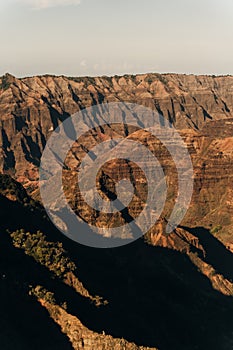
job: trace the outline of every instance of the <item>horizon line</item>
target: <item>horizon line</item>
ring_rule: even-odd
[[[69,75],[63,74],[45,73],[32,75],[28,75],[20,77],[13,74],[9,72],[7,72],[0,76],[0,78],[4,78],[3,77],[8,75],[20,80],[23,79],[37,77],[56,77],[77,78],[102,78],[106,77],[109,78],[120,77],[129,76],[133,76],[154,75],[177,75],[192,76],[196,76],[217,77],[215,78],[222,77],[226,77],[233,76],[233,74],[229,73],[221,74],[214,74],[208,73],[204,74],[194,73],[188,73],[166,72],[162,72],[151,71],[144,73],[130,73],[112,74],[90,75]]]

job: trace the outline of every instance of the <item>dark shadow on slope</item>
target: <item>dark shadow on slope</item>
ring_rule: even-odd
[[[46,233],[49,240],[62,241],[72,260],[76,262],[77,270],[77,276],[92,295],[97,294],[108,300],[109,304],[98,308],[87,299],[79,295],[71,288],[52,276],[47,270],[39,265],[31,258],[20,251],[22,264],[21,270],[17,270],[17,264],[11,268],[17,271],[18,276],[24,273],[29,273],[23,280],[43,285],[54,294],[58,301],[68,301],[68,312],[78,317],[83,324],[93,331],[101,332],[105,330],[106,334],[110,334],[115,337],[123,337],[129,341],[146,346],[155,346],[162,350],[200,350],[213,349],[230,350],[232,346],[229,341],[233,331],[233,307],[232,298],[224,296],[213,289],[208,279],[198,272],[187,256],[168,249],[149,246],[141,239],[127,246],[113,249],[95,249],[79,245],[60,234],[46,219],[42,219],[42,213],[36,209],[34,212],[18,204],[1,197],[1,222],[5,227],[24,228],[33,232],[39,229]],[[19,323],[21,315],[19,311],[15,316]],[[50,350],[58,348],[51,345]],[[37,325],[37,318],[33,320]]]
[[[73,349],[67,336],[62,333],[58,325],[55,324],[45,309],[36,301],[28,295],[28,286],[29,282],[33,283],[38,275],[38,269],[34,266],[37,265],[21,252],[12,247],[9,240],[9,236],[1,232],[0,243],[0,251],[1,249],[0,259],[0,336],[1,350],[30,350],[32,349],[39,350],[43,349],[48,350],[54,349],[65,350],[69,350]],[[26,278],[29,273],[35,276],[30,281]],[[41,276],[47,276],[42,273]]]
[[[1,315],[0,324],[1,346],[3,339],[6,345],[3,349],[20,349],[25,350],[30,349],[44,349],[48,350],[57,349],[66,350],[73,349],[67,337],[63,335],[59,326],[54,323],[45,309],[37,302],[33,296],[29,296],[29,291],[30,287],[42,286],[50,292],[54,293],[56,303],[61,304],[67,300],[70,310],[77,316],[88,323],[89,317],[91,320],[91,324],[97,324],[99,319],[99,309],[88,299],[78,294],[75,290],[64,283],[61,279],[57,277],[46,268],[38,263],[31,257],[25,254],[23,250],[15,248],[8,233],[1,233],[0,246],[1,251],[0,260],[0,299]],[[15,338],[12,344],[8,336],[12,336]]]
[[[233,330],[233,315],[232,298],[228,298],[213,290],[209,280],[199,273],[196,268],[186,256],[168,249],[147,246],[141,239],[131,245],[120,248],[105,250],[99,250],[75,246],[68,248],[69,252],[77,256],[78,273],[80,278],[89,291],[94,292],[101,295],[109,301],[109,306],[100,309],[98,324],[91,325],[89,319],[88,326],[96,330],[101,330],[101,325],[105,332],[117,337],[123,337],[128,340],[147,346],[156,346],[160,349],[185,349],[231,349],[223,341]]]
[[[206,253],[205,261],[213,266],[217,272],[221,274],[226,278],[233,281],[233,254],[218,240],[210,233],[210,231],[202,227],[196,227],[194,228],[182,227],[186,230],[198,238]]]

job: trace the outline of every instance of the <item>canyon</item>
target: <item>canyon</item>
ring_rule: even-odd
[[[32,318],[29,305],[37,311],[40,320],[46,319],[55,340],[63,342],[62,349],[70,348],[90,350],[119,349],[180,349],[231,349],[233,336],[232,302],[233,292],[233,234],[233,76],[202,76],[171,74],[150,74],[107,77],[92,77],[38,76],[19,79],[9,74],[0,78],[0,120],[1,224],[4,235],[2,246],[9,266],[3,262],[2,275],[3,299],[13,287],[17,292],[10,293],[12,301],[19,295],[27,311],[28,321]],[[76,175],[83,158],[95,146],[101,142],[117,138],[139,141],[155,154],[163,169],[168,185],[167,201],[160,219],[142,238],[127,246],[115,249],[97,250],[79,245],[67,239],[50,223],[42,206],[38,184],[40,160],[47,141],[55,129],[71,115],[86,108],[99,105],[111,102],[121,102],[136,103],[157,112],[177,129],[186,145],[192,160],[194,173],[194,188],[190,206],[180,225],[169,235],[165,235],[165,227],[175,202],[178,192],[177,176],[174,162],[165,147],[153,136],[142,128],[128,128],[122,115],[122,125],[107,126],[93,130],[76,141],[66,158],[63,181],[65,194],[70,205],[85,222],[99,226],[113,227],[126,222],[129,217],[137,217],[142,209],[145,198],[145,187],[141,171],[135,164],[121,160],[114,160],[107,163],[98,175],[97,184],[107,199],[115,195],[115,185],[119,180],[129,178],[135,189],[134,197],[129,206],[127,217],[121,212],[110,218],[107,214],[97,213],[84,202],[79,192]],[[64,247],[61,256],[68,254],[75,267],[58,277],[52,267],[30,248],[30,235],[39,230],[45,235],[45,241],[40,237],[39,242],[61,242]],[[23,310],[17,307],[14,302],[11,310],[12,318],[16,312],[18,319]],[[62,307],[62,292],[68,306]],[[31,266],[28,273],[23,272],[26,266]],[[4,315],[9,324],[6,305]],[[17,274],[12,272],[18,263]],[[51,344],[49,349],[60,347]],[[54,297],[47,298],[51,291]],[[40,340],[45,344],[49,339]]]

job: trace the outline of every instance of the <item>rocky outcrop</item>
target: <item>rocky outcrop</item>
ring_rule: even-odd
[[[232,316],[233,274],[232,267],[233,235],[233,202],[232,198],[233,156],[233,76],[220,77],[166,74],[151,74],[117,77],[75,78],[46,76],[18,79],[8,74],[0,79],[0,172],[6,175],[0,175],[0,206],[1,228],[4,235],[0,242],[1,246],[0,282],[2,319],[1,323],[1,338],[4,346],[12,349],[20,345],[27,349],[34,348],[34,337],[41,348],[52,349],[130,349],[181,349],[232,349]],[[64,190],[70,203],[81,217],[92,223],[112,227],[117,223],[123,223],[128,219],[118,213],[115,218],[109,218],[104,214],[96,214],[81,198],[77,185],[77,169],[86,153],[96,144],[116,136],[139,141],[155,153],[162,166],[168,182],[168,199],[160,220],[145,236],[146,241],[140,240],[131,245],[115,250],[107,249],[103,252],[74,244],[60,235],[48,221],[42,207],[30,197],[38,198],[38,167],[45,144],[54,129],[71,114],[94,104],[115,101],[135,102],[155,109],[176,127],[187,144],[194,165],[194,190],[191,205],[180,227],[168,236],[164,235],[164,229],[178,192],[175,167],[169,154],[160,142],[144,131],[122,127],[107,127],[91,132],[76,143],[67,157],[64,172]],[[134,198],[128,209],[128,216],[136,217],[143,208],[146,185],[141,170],[131,162],[113,160],[105,165],[98,175],[97,187],[104,197],[115,196],[115,183],[123,178],[129,178],[135,188]],[[40,228],[46,236],[38,250],[23,242],[22,246],[12,245],[8,233],[24,228],[29,238]],[[63,254],[59,240],[63,243],[68,255],[75,265],[75,270],[66,271],[63,279],[54,273]],[[49,290],[48,295],[39,298],[40,305],[29,292],[30,288],[38,289],[38,284]],[[53,294],[57,300],[46,300]],[[40,251],[46,249],[46,258]],[[16,339],[15,343],[9,342],[9,338]],[[24,185],[25,191],[17,181]],[[29,254],[31,247],[34,254]]]
[[[127,340],[114,338],[109,335],[106,335],[104,331],[100,334],[94,332],[85,327],[75,316],[71,315],[64,309],[56,305],[52,305],[42,299],[40,301],[41,305],[47,309],[52,319],[60,326],[62,331],[68,336],[72,345],[75,350],[102,350],[106,349],[123,350],[156,350],[156,348],[152,347],[137,346],[136,344],[125,341]]]
[[[142,238],[130,245],[116,249],[95,249],[76,244],[59,233],[44,215],[43,209],[23,199],[23,195],[28,198],[22,186],[5,175],[1,178],[0,195],[1,247],[0,264],[0,295],[1,310],[0,331],[3,348],[14,349],[22,345],[25,350],[38,346],[47,349],[108,350],[112,349],[127,350],[161,349],[168,350],[175,348],[183,350],[206,349],[216,349],[228,350],[232,349],[233,312],[232,307],[232,282],[233,278],[232,255],[209,231],[202,228],[191,229],[186,227],[179,228],[168,237],[163,236],[163,223],[162,219],[156,227],[157,231],[146,237],[149,245]],[[9,198],[7,188],[21,190],[22,197]]]
[[[38,169],[40,158],[47,140],[58,124],[72,114],[91,105],[106,102],[122,101],[138,103],[156,110],[171,122],[180,132],[187,144],[191,155],[194,167],[194,191],[191,206],[182,224],[189,226],[199,225],[208,228],[229,247],[233,244],[232,231],[233,223],[232,180],[233,174],[232,157],[233,143],[233,76],[204,76],[165,74],[146,74],[134,76],[129,75],[109,77],[83,78],[75,78],[46,76],[18,79],[8,74],[1,78],[0,103],[0,166],[1,172],[10,174],[23,184],[29,193],[36,196],[38,185]],[[70,159],[71,168],[75,169],[86,152],[97,143],[116,135],[133,139],[138,139],[158,155],[169,183],[174,183],[174,166],[167,152],[151,138],[141,131],[132,131],[129,136],[128,130],[120,128],[114,130],[110,127],[90,135],[88,139],[80,140],[78,152],[76,152],[76,159]],[[121,172],[128,167],[118,163],[109,165],[107,172],[109,177],[114,167],[114,173]],[[175,185],[169,189],[171,201],[167,205],[164,216],[168,215],[177,189]],[[140,210],[140,189],[131,215],[136,215]],[[90,208],[84,205],[78,207],[85,217],[90,216]],[[138,177],[137,170],[131,167],[131,176]],[[98,219],[100,223],[106,221],[106,217]]]

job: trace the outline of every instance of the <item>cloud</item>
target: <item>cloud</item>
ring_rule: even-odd
[[[32,8],[35,9],[44,9],[53,7],[64,6],[79,5],[81,1],[82,0],[18,0],[18,2],[28,5]]]

